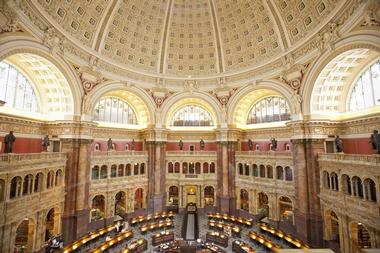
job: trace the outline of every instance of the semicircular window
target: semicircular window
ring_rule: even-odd
[[[123,124],[129,124],[136,125],[138,124],[136,114],[132,108],[127,102],[122,99],[115,97],[102,97],[96,105],[94,111],[94,121],[98,121]]]
[[[0,61],[0,100],[6,102],[5,106],[28,112],[38,112],[38,106],[37,97],[33,88],[33,87],[27,78],[17,69],[11,65],[3,61]]]
[[[174,114],[174,116],[171,123],[171,126],[186,126],[193,127],[214,126],[213,121],[211,116],[209,112],[203,108],[199,106],[195,105],[186,105],[177,110]]]
[[[351,94],[349,102],[349,111],[355,111],[375,106],[380,104],[380,60],[379,60],[373,64],[363,72],[357,82],[356,82]]]
[[[290,119],[290,110],[288,104],[284,98],[277,96],[270,96],[272,97],[267,97],[260,100],[252,106],[247,118],[247,124],[253,124],[273,122],[281,121],[285,121]]]

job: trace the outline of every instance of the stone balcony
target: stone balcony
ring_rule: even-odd
[[[100,164],[121,163],[125,163],[126,161],[141,162],[147,162],[148,158],[148,152],[146,151],[96,151],[92,153],[91,158],[91,164]]]
[[[320,161],[327,162],[331,162],[345,164],[352,164],[352,163],[364,165],[376,166],[380,167],[380,155],[367,155],[347,154],[333,153],[329,153],[327,154],[319,154],[318,156],[318,160]]]
[[[43,164],[51,164],[56,163],[61,164],[65,164],[67,159],[65,153],[55,152],[45,152],[41,153],[37,153],[17,154],[0,154],[0,174],[3,173],[16,172],[21,169],[26,165],[31,167],[35,165],[36,166]],[[15,167],[11,169],[9,167]]]
[[[209,173],[193,174],[173,173],[166,173],[166,180],[169,181],[189,182],[193,182],[195,181],[199,182],[204,181],[212,181],[217,179],[217,174],[215,173]]]
[[[291,159],[292,157],[292,153],[289,151],[236,151],[235,153],[236,157],[240,157],[244,158],[249,157],[254,157],[273,158],[286,158]]]
[[[217,152],[215,151],[167,151],[166,153],[166,157],[204,157],[215,157],[217,156]]]
[[[278,180],[273,178],[269,178],[253,177],[252,175],[248,176],[236,174],[236,185],[240,188],[252,188],[259,189],[264,192],[281,194],[294,196],[295,194],[294,182],[292,181]]]

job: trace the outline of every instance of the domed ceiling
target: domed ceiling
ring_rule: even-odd
[[[264,64],[282,56],[299,45],[310,36],[316,34],[337,12],[342,5],[342,0],[154,0],[37,0],[36,4],[41,13],[45,15],[52,25],[62,32],[72,40],[80,41],[81,46],[91,51],[102,60],[115,64],[129,70],[148,75],[180,77],[203,77],[242,72]]]

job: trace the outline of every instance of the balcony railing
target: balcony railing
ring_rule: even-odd
[[[135,156],[133,157],[140,156],[146,156],[148,155],[147,151],[94,151],[92,154],[92,156],[96,157],[103,156]]]
[[[376,165],[380,165],[380,156],[378,155],[367,155],[347,154],[342,154],[330,153],[328,154],[319,154],[319,160],[324,161],[337,161],[347,163],[351,163],[353,162],[358,163],[362,163]]]
[[[289,151],[236,151],[236,156],[248,156],[273,157],[292,157],[292,153]]]
[[[19,162],[28,161],[46,160],[57,159],[62,159],[66,158],[66,154],[65,153],[53,152],[45,152],[41,153],[36,153],[16,154],[13,153],[9,154],[1,154],[0,157],[0,164],[3,163]]]
[[[216,156],[217,154],[217,152],[215,151],[168,151],[165,153],[169,156]]]

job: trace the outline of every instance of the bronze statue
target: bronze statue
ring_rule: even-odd
[[[275,138],[271,138],[271,142],[272,146],[271,144],[271,150],[274,151],[277,149],[277,140]]]
[[[375,149],[377,154],[380,154],[380,136],[378,132],[378,130],[374,130],[373,133],[370,138],[370,142],[372,145],[373,149]]]
[[[248,139],[248,147],[249,151],[252,151],[253,149],[253,141],[250,139]]]
[[[42,142],[42,146],[43,146],[45,151],[47,151],[48,147],[49,145],[50,147],[50,141],[48,135],[46,135],[43,140]]]
[[[13,131],[10,131],[9,134],[6,135],[4,139],[5,147],[4,153],[12,153],[13,149],[13,143],[15,142],[16,138],[13,133]]]
[[[343,143],[342,139],[338,136],[336,136],[335,140],[335,144],[336,150],[338,153],[343,152]]]
[[[113,143],[111,138],[109,138],[107,142],[107,150],[109,151],[113,150]]]
[[[135,141],[133,138],[131,145],[131,150],[134,151],[135,149]]]
[[[205,146],[205,143],[203,139],[201,139],[200,142],[200,150],[204,150]]]
[[[179,141],[179,146],[180,150],[183,150],[183,147],[184,145],[182,140]]]

